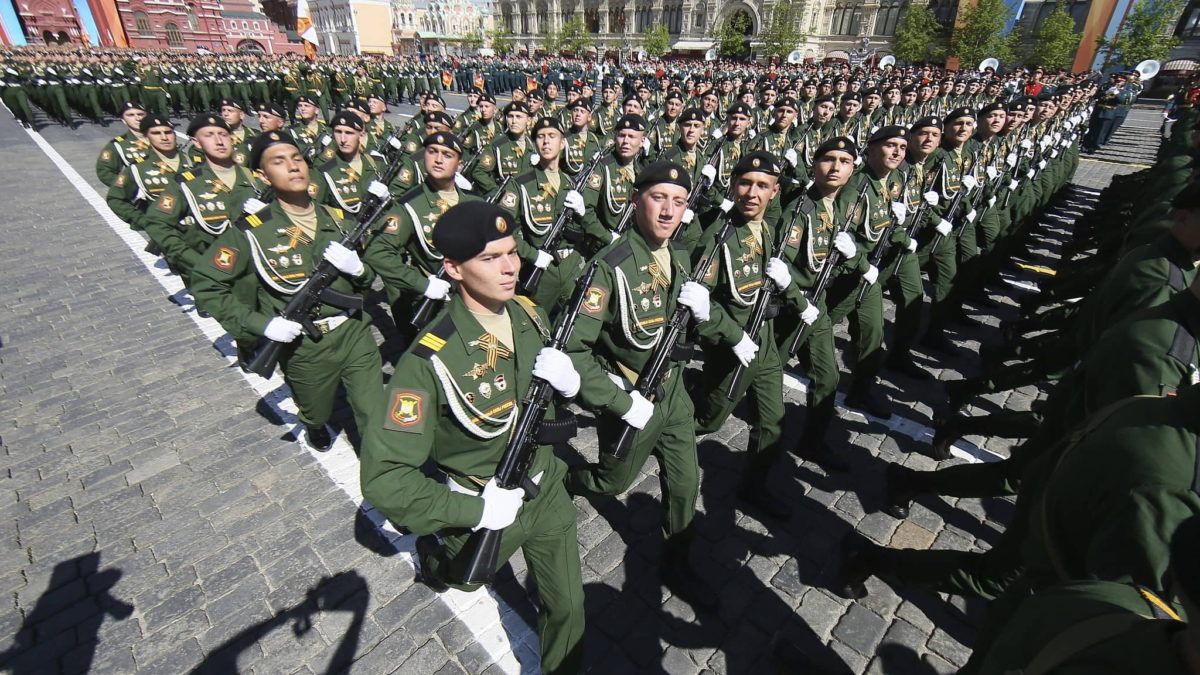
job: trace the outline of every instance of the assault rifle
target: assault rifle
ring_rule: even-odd
[[[521,414],[512,430],[508,444],[494,475],[497,485],[504,489],[517,489],[528,485],[528,473],[539,444],[539,432],[554,392],[548,381],[534,376],[521,406]],[[464,584],[488,584],[494,579],[503,530],[479,529],[468,542],[467,547],[470,553],[463,580]],[[597,263],[593,262],[577,281],[575,291],[566,313],[559,319],[547,347],[562,350],[569,339],[596,271]]]
[[[890,199],[888,200],[888,207],[890,216],[888,225],[881,234],[869,262],[873,266],[878,270],[891,245],[890,238],[898,224]],[[855,303],[856,307],[861,305],[870,285],[865,279],[857,295]],[[901,193],[902,195],[906,195],[908,176],[906,174]],[[870,226],[864,222],[864,228]],[[870,179],[864,176],[865,181]]]
[[[916,211],[912,221],[912,229],[908,231],[909,237],[915,239],[919,233],[924,219],[930,205],[923,197],[923,191],[921,201]],[[903,260],[910,252],[906,250],[902,250],[898,256],[892,272],[894,274],[898,273]],[[928,185],[933,186],[940,176],[940,168],[939,171],[933,173]],[[926,186],[921,186],[922,190]]]
[[[322,296],[341,296],[338,300],[347,301],[346,294],[338,293],[329,288],[340,272],[330,261],[322,259],[306,282],[291,298],[281,313],[280,318],[300,323],[306,335],[315,342],[321,340],[323,335],[313,320],[322,301]],[[357,250],[360,243],[390,206],[392,198],[384,183],[374,180],[368,189],[368,194],[357,216],[355,226],[344,235],[339,243],[352,250]],[[245,368],[265,378],[270,376],[274,371],[282,350],[287,343],[277,342],[264,337],[255,355]],[[361,298],[356,298],[360,308],[362,304]]]
[[[944,220],[948,222],[952,223],[962,202],[963,198],[967,191],[966,187],[960,183],[960,186],[950,207]],[[931,253],[936,252],[945,237],[939,232],[935,237],[930,249]]]

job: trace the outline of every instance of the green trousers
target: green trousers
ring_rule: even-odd
[[[920,327],[921,313],[924,300],[924,290],[921,278],[919,259],[915,253],[906,253],[901,260],[898,248],[894,246],[885,259],[885,265],[877,284],[886,289],[890,298],[895,306],[895,318],[891,350],[896,357],[904,358],[914,342]]]
[[[846,318],[850,319],[849,331],[855,354],[855,361],[852,370],[854,381],[851,388],[868,386],[873,383],[882,366],[884,355],[883,346],[884,324],[882,285],[877,278],[875,284],[868,286],[861,304],[856,304],[859,291],[865,282],[859,273],[843,273],[838,275],[830,285],[827,299],[831,324],[835,326]]]
[[[694,407],[683,385],[682,368],[676,365],[664,383],[664,398],[656,401],[653,414],[645,428],[635,434],[629,453],[622,459],[616,459],[610,453],[602,452],[598,463],[574,468],[567,474],[566,489],[573,495],[620,495],[630,488],[651,455],[658,461],[663,504],[662,525],[664,539],[685,531],[692,521],[699,488],[699,474],[695,436]],[[613,448],[626,424],[616,416],[604,415],[598,420],[597,427],[600,448]]]
[[[584,599],[574,505],[563,484],[561,468],[542,478],[540,495],[523,505],[514,523],[503,530],[497,564],[502,567],[517,550],[521,549],[537,589],[538,601],[538,631],[541,648],[541,670],[549,675],[578,673],[582,666],[582,638],[585,624]],[[443,547],[437,554],[420,561],[423,573],[464,591],[474,591],[479,587],[453,583],[463,578],[469,558],[463,551],[472,536],[468,529],[441,532]]]
[[[382,365],[379,351],[369,327],[369,318],[362,314],[358,317],[348,320],[316,342],[302,335],[296,348],[286,350],[279,362],[286,382],[292,390],[301,422],[308,426],[324,425],[330,418],[338,385],[343,385],[359,431],[368,429],[370,412],[382,407],[383,390]]]

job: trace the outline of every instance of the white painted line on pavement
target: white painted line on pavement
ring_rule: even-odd
[[[540,672],[537,635],[519,615],[490,590],[467,593],[452,589],[437,596],[472,633],[476,641],[506,673],[536,674]],[[145,252],[146,239],[131,229],[109,208],[105,200],[37,131],[25,129],[31,138],[110,228],[129,248],[155,279],[173,298],[184,302],[191,301],[180,278],[169,271],[160,259]],[[399,553],[398,558],[411,569],[415,569],[415,536],[398,533],[380,512],[363,501],[359,480],[359,463],[351,445],[342,433],[328,452],[317,452],[297,441],[322,467],[333,481],[365,514]],[[226,332],[215,319],[199,317],[192,303],[185,311],[204,336],[214,344],[229,366],[241,374],[245,381],[299,438],[304,427],[296,418],[297,408],[285,383],[277,372],[269,380],[241,371],[236,364],[236,354]],[[351,531],[352,523],[347,523],[347,531]]]

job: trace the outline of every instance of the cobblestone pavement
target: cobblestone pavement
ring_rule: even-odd
[[[140,250],[141,241],[96,203],[93,163],[101,144],[118,129],[48,127],[33,135],[0,123],[0,166],[5,166],[0,319],[0,440],[6,461],[0,477],[0,635],[0,666],[15,672],[337,672],[381,673],[536,672],[536,638],[528,629],[534,610],[523,589],[524,566],[518,555],[493,591],[437,596],[413,579],[411,538],[399,535],[360,499],[354,453],[343,437],[332,453],[314,454],[295,441],[293,409],[281,381],[245,377],[230,363],[228,341],[212,321],[198,318],[176,280]],[[776,492],[792,496],[793,517],[786,526],[767,524],[738,509],[732,495],[747,427],[736,417],[699,445],[703,479],[695,562],[721,595],[719,616],[698,616],[659,586],[658,488],[653,466],[622,499],[576,500],[588,614],[585,659],[594,673],[747,673],[764,671],[771,639],[791,640],[813,655],[861,673],[952,673],[967,657],[981,608],[973,603],[871,581],[868,598],[850,603],[829,592],[840,539],[853,528],[881,543],[921,548],[983,549],[994,543],[1012,509],[1006,500],[923,498],[903,523],[879,512],[882,471],[889,461],[929,470],[927,423],[944,396],[941,385],[921,385],[884,373],[894,417],[886,423],[843,408],[837,440],[857,468],[843,477],[791,458],[771,478]],[[1032,261],[1048,263],[1067,230],[1111,177],[1151,163],[1158,117],[1148,105],[1135,111],[1108,149],[1082,161],[1066,206],[1048,217]],[[974,351],[990,327],[956,333],[964,356],[945,363],[919,359],[943,381],[975,368]],[[1007,444],[970,436],[956,447],[954,462],[994,459],[1007,453]],[[1021,277],[992,287],[1002,306],[981,317],[991,326],[1015,311],[1013,300],[1034,277]],[[976,411],[1026,408],[1044,392],[1031,387],[983,398]],[[569,463],[596,458],[597,440],[585,417],[579,437],[562,454]],[[789,377],[787,435],[795,439],[803,417],[803,381]],[[394,334],[383,332],[385,358],[395,360]]]

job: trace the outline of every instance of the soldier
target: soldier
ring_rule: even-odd
[[[131,164],[123,169],[107,192],[106,201],[112,210],[135,231],[145,230],[144,219],[148,206],[175,181],[175,174],[191,167],[191,162],[179,151],[173,123],[160,115],[148,115],[142,118],[140,131],[150,145],[151,151],[145,161]]]
[[[693,535],[692,524],[699,484],[693,405],[684,388],[683,372],[687,357],[666,373],[661,392],[653,403],[632,388],[662,339],[668,318],[674,314],[677,305],[688,306],[703,333],[710,326],[707,289],[688,279],[691,265],[684,247],[670,240],[686,209],[691,180],[682,166],[672,162],[657,162],[644,168],[634,184],[636,225],[599,253],[597,273],[586,295],[583,311],[567,350],[587,384],[580,392],[581,403],[598,411],[597,428],[602,449],[612,448],[626,424],[638,429],[628,454],[618,460],[603,450],[599,463],[571,468],[566,481],[568,492],[578,495],[618,495],[629,489],[651,455],[657,459],[664,500],[661,527],[666,546],[661,564],[661,581],[673,592],[698,609],[716,610],[715,593],[687,561]]]
[[[287,114],[280,104],[269,102],[257,103],[255,107],[260,133],[283,130],[286,123]]]
[[[149,143],[140,132],[140,124],[146,113],[142,106],[132,101],[125,101],[120,113],[120,117],[127,128],[127,132],[120,134],[109,141],[101,151],[96,163],[96,173],[101,182],[107,186],[112,185],[124,167],[145,161],[149,153]]]
[[[591,110],[583,99],[577,99],[566,106],[566,113],[568,121],[568,127],[566,131],[566,149],[564,159],[564,165],[567,171],[573,175],[581,171],[596,151],[600,149],[605,143],[605,139],[594,132],[591,128]]]
[[[538,307],[515,294],[520,264],[511,216],[498,206],[472,201],[448,210],[433,235],[436,248],[445,252],[444,272],[458,283],[458,291],[443,314],[398,361],[376,423],[366,432],[361,473],[364,497],[394,522],[420,535],[416,545],[422,581],[439,593],[451,586],[470,591],[477,587],[461,585],[468,557],[464,549],[473,530],[503,530],[497,562],[501,566],[520,547],[537,588],[541,670],[550,674],[580,671],[584,621],[583,592],[573,503],[563,486],[565,467],[548,446],[538,448],[527,471],[536,491],[502,489],[493,477],[532,376],[545,380],[563,397],[575,396],[582,380],[564,353],[545,348],[548,321]],[[426,475],[422,469],[431,458],[446,476],[445,484]]]
[[[335,206],[349,213],[357,213],[371,183],[379,178],[383,171],[378,162],[378,157],[363,151],[364,127],[361,117],[350,111],[341,111],[332,117],[331,124],[333,143],[319,157],[315,163],[317,176],[313,178],[319,189],[314,197],[318,203]]]
[[[407,141],[401,148],[401,154],[399,159],[401,167],[391,185],[394,190],[404,192],[419,184],[424,180],[423,148],[412,141]],[[424,138],[439,133],[451,132],[452,119],[448,114],[438,111],[431,111],[424,115]],[[471,189],[465,178],[458,177],[457,181],[464,184],[464,189]]]
[[[224,98],[218,104],[220,114],[228,126],[229,133],[235,145],[233,156],[234,161],[239,164],[245,164],[249,156],[249,150],[254,138],[258,133],[243,124],[245,117],[245,109],[238,99]]]
[[[529,107],[523,102],[515,101],[505,106],[504,113],[506,124],[506,132],[494,138],[489,146],[480,151],[479,159],[468,177],[480,194],[489,194],[495,192],[504,177],[521,173],[528,165],[534,149],[527,133],[531,115]]]
[[[616,132],[611,152],[604,157],[588,177],[584,197],[587,207],[583,222],[583,228],[586,239],[583,246],[585,251],[594,252],[615,240],[620,233],[616,231],[626,217],[628,199],[638,168],[638,159],[644,146],[646,126],[645,119],[637,115],[624,115],[615,124]]]
[[[1117,125],[1118,113],[1119,109],[1125,106],[1131,105],[1135,98],[1132,88],[1127,86],[1126,77],[1123,73],[1114,73],[1111,77],[1111,84],[1097,101],[1091,119],[1087,134],[1083,142],[1083,151],[1088,154],[1094,154],[1111,136]]]
[[[311,160],[317,156],[332,140],[332,136],[326,122],[320,117],[316,99],[306,93],[296,97],[295,109],[296,113],[296,121],[289,131],[300,147],[305,156]]]
[[[339,384],[343,385],[359,429],[365,434],[379,405],[382,391],[381,359],[362,300],[374,277],[355,250],[341,244],[343,211],[315,204],[309,193],[308,166],[290,136],[277,130],[255,138],[248,164],[274,192],[275,200],[242,217],[220,234],[193,271],[194,296],[233,336],[259,335],[273,341],[289,344],[279,361],[284,379],[293,393],[308,444],[318,451],[331,448],[332,436],[327,425]],[[331,287],[337,293],[323,294],[315,324],[324,336],[318,341],[304,334],[300,324],[278,316],[292,295],[303,287],[312,271],[323,258],[341,272]]]

